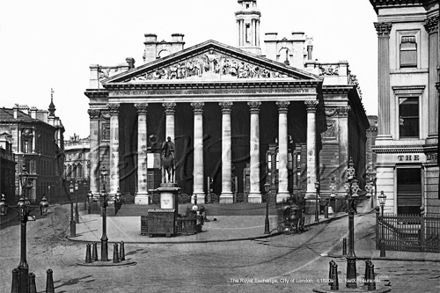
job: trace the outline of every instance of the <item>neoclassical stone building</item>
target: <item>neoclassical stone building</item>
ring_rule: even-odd
[[[160,184],[159,159],[162,144],[168,136],[175,143],[177,163],[175,179],[182,192],[196,196],[198,204],[205,202],[207,193],[211,191],[220,195],[220,203],[232,203],[236,192],[245,194],[249,202],[262,203],[265,182],[271,183],[271,191],[279,202],[293,194],[302,194],[311,199],[316,197],[315,183],[320,182],[322,198],[331,194],[329,187],[331,179],[337,183],[336,192],[344,196],[344,173],[349,157],[353,157],[358,172],[365,170],[365,153],[366,131],[369,125],[361,100],[359,85],[349,69],[348,62],[322,63],[312,60],[313,45],[303,32],[295,32],[288,38],[277,40],[277,33],[266,33],[266,55],[261,54],[259,25],[261,16],[256,0],[239,0],[239,9],[236,13],[238,43],[237,47],[210,40],[185,49],[182,34],[172,34],[172,42],[158,41],[155,34],[145,34],[144,64],[136,68],[133,58],[126,58],[128,64],[116,67],[91,65],[90,87],[84,92],[90,101],[90,188],[97,197],[99,190],[99,170],[103,166],[110,170],[109,179],[110,194],[114,195],[118,189],[135,195],[135,204],[146,204],[153,188]]]
[[[384,1],[370,0],[378,16],[378,20],[375,24],[378,36],[378,60],[379,68],[378,99],[378,133],[374,149],[377,156],[377,189],[387,194],[386,211],[399,214],[418,214],[422,207],[428,214],[439,214],[440,209],[439,188],[438,143],[439,98],[436,86],[439,82],[440,48],[438,32],[439,10],[439,2],[427,0],[411,1]]]

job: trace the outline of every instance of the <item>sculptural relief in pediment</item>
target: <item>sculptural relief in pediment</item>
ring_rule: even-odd
[[[223,79],[227,80],[232,79],[261,78],[290,78],[284,73],[270,69],[264,68],[260,65],[250,63],[228,55],[211,50],[203,54],[186,59],[178,61],[169,65],[151,70],[126,80],[126,82],[149,80],[171,80],[175,79],[192,80]]]

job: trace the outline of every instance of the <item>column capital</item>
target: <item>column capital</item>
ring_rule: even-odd
[[[175,113],[175,111],[176,103],[172,102],[166,102],[168,103],[163,103],[162,105],[165,109],[165,113],[170,115]]]
[[[190,104],[194,109],[195,110],[193,110],[195,114],[202,114],[203,112],[204,103],[202,102],[195,102]]]
[[[250,108],[251,115],[253,113],[254,113],[258,114],[259,112],[259,107],[261,106],[261,102],[249,102],[247,103]]]
[[[340,106],[342,107],[338,107],[339,118],[340,117],[348,117],[350,110],[351,112],[351,107],[349,106]]]
[[[232,107],[233,103],[231,102],[220,102],[219,104],[221,108],[222,113],[228,114],[231,113],[232,109]]]
[[[148,103],[137,103],[133,105],[137,108],[138,115],[139,114],[145,114],[147,113]]]
[[[306,106],[307,112],[316,112],[317,107],[319,103],[319,101],[317,100],[312,100],[310,101],[306,101],[304,102]]]
[[[110,114],[111,116],[116,115],[118,115],[119,111],[120,105],[119,103],[110,103],[108,104],[107,105],[108,110],[109,108]]]
[[[433,33],[438,32],[438,30],[439,16],[438,15],[430,17],[425,20],[424,25],[425,28],[428,33]]]
[[[89,109],[88,112],[90,120],[95,120],[99,119],[100,115],[100,110],[94,109]]]
[[[375,22],[374,25],[376,29],[378,37],[389,37],[390,32],[392,27],[392,23],[390,22]]]
[[[285,101],[279,101],[281,102],[276,102],[276,104],[278,107],[279,113],[287,113],[288,111],[288,107],[290,103],[291,102]]]

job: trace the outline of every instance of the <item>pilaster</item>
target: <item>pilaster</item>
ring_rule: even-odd
[[[392,139],[390,129],[391,122],[390,119],[390,51],[389,44],[390,34],[392,27],[392,23],[386,23],[378,22],[374,23],[378,37],[378,92],[379,96],[378,113],[378,124],[379,124],[377,140],[381,140]]]
[[[99,198],[99,185],[97,180],[99,179],[98,169],[99,167],[99,125],[100,111],[95,109],[89,109],[88,111],[90,122],[90,155],[89,153],[90,159],[90,190],[92,193],[94,198]]]
[[[117,103],[107,104],[110,114],[110,173],[109,177],[110,181],[110,189],[109,196],[110,194],[109,204],[112,204],[114,200],[114,197],[119,187],[119,110],[120,104]]]

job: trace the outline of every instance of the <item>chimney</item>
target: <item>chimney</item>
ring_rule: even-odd
[[[33,119],[37,119],[37,110],[39,110],[35,107],[31,107],[30,112],[31,110],[31,118]]]
[[[18,119],[18,111],[19,105],[17,104],[15,104],[13,108],[13,117],[14,119]]]

